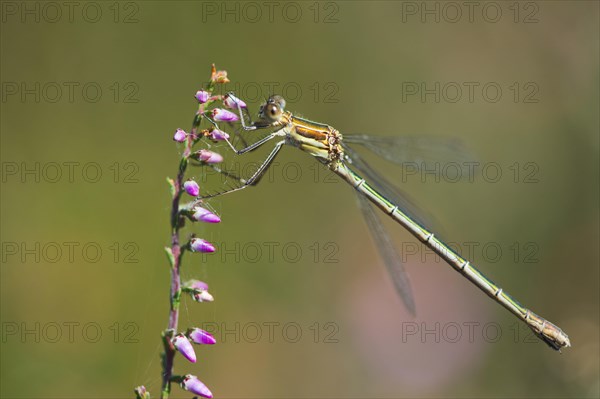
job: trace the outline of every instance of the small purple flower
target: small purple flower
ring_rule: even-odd
[[[219,154],[215,152],[208,150],[203,149],[198,151],[195,154],[198,160],[202,162],[204,162],[208,164],[212,164],[219,163],[223,161],[223,157]]]
[[[183,129],[180,129],[178,128],[175,133],[173,137],[173,140],[177,142],[183,142],[186,140],[187,134]]]
[[[198,184],[194,181],[193,180],[189,180],[184,183],[184,188],[187,194],[191,195],[189,196],[197,197],[200,193]]]
[[[208,285],[204,282],[197,280],[189,280],[186,284],[186,288],[189,288],[194,291],[192,293],[192,297],[195,301],[200,302],[210,302],[215,301],[213,297],[208,291]]]
[[[217,215],[202,207],[198,206],[197,205],[194,209],[193,219],[197,221],[211,223],[219,223],[221,220]]]
[[[203,90],[200,90],[196,92],[195,96],[199,103],[203,104],[207,102],[209,98],[209,94],[207,91]]]
[[[206,331],[199,328],[194,328],[189,330],[186,334],[191,341],[196,344],[206,344],[211,345],[216,343],[216,339],[211,334]]]
[[[193,300],[200,303],[205,302],[212,302],[214,301],[214,297],[207,291],[201,291],[194,293],[192,296]]]
[[[175,348],[187,359],[194,364],[196,361],[196,355],[192,345],[188,338],[184,334],[180,333],[172,338],[172,342]]]
[[[220,122],[233,122],[238,120],[239,119],[237,115],[236,114],[224,109],[223,109],[216,108],[212,110],[212,117],[215,121]]]
[[[213,397],[212,393],[196,376],[188,374],[186,375],[181,383],[181,386],[183,389],[206,398],[211,398]]]
[[[215,252],[215,248],[212,244],[205,240],[193,237],[190,242],[190,247],[192,251],[193,252],[210,253]]]
[[[217,141],[221,141],[229,139],[229,135],[227,133],[222,131],[218,129],[213,129],[210,133],[210,135],[212,139]]]
[[[231,94],[227,94],[224,99],[223,102],[225,106],[231,109],[238,110],[238,104],[240,108],[247,108],[247,106],[245,102],[239,99],[233,95]]]
[[[208,291],[209,287],[208,284],[202,281],[198,280],[189,280],[187,284],[188,287],[194,290],[197,290]]]

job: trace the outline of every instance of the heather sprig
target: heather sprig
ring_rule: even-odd
[[[198,90],[194,96],[198,104],[198,110],[194,117],[191,130],[187,132],[178,128],[172,138],[175,142],[183,144],[184,148],[179,164],[178,172],[175,178],[167,178],[170,187],[171,199],[171,210],[170,217],[171,233],[170,246],[165,248],[170,267],[170,304],[168,325],[162,334],[164,350],[162,357],[162,381],[161,398],[169,398],[172,383],[177,383],[185,390],[203,397],[212,398],[212,392],[194,375],[173,375],[175,357],[178,352],[191,363],[196,363],[197,359],[193,344],[210,345],[217,343],[215,338],[209,333],[197,327],[189,327],[183,332],[178,329],[179,313],[182,293],[188,293],[195,302],[212,302],[215,298],[209,293],[207,283],[197,280],[181,281],[182,258],[185,252],[211,253],[217,251],[213,244],[192,234],[183,242],[180,233],[187,220],[191,222],[217,223],[221,221],[220,217],[205,207],[200,200],[196,199],[200,194],[201,188],[195,180],[185,177],[189,165],[202,166],[223,162],[223,156],[205,148],[193,148],[204,140],[219,141],[226,140],[230,137],[218,128],[215,122],[232,122],[238,120],[238,116],[221,107],[230,107],[231,98],[224,104],[226,97],[213,93],[218,85],[230,82],[225,71],[218,71],[213,64],[209,83],[206,88]],[[138,399],[149,399],[150,395],[144,386],[138,386],[134,391]],[[184,195],[194,197],[192,201],[182,204],[181,200]],[[208,125],[206,129],[199,129],[204,120]]]

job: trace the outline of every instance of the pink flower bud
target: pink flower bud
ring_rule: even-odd
[[[187,134],[184,130],[178,128],[175,133],[173,137],[173,140],[179,142],[183,142],[186,140]]]
[[[231,109],[238,110],[238,104],[240,108],[247,108],[247,106],[245,102],[239,99],[232,94],[231,95],[230,93],[226,95],[224,100],[223,101],[224,105],[229,108]]]
[[[229,139],[229,135],[225,132],[222,131],[218,129],[215,129],[210,132],[210,135],[212,139],[217,141],[221,141]]]
[[[181,386],[183,389],[206,398],[212,398],[213,396],[210,390],[195,376],[187,374],[181,382]]]
[[[194,209],[193,219],[197,221],[211,223],[218,223],[221,221],[219,217],[213,213],[206,209],[199,206],[196,206]]]
[[[195,301],[200,303],[205,302],[212,302],[214,301],[214,297],[207,291],[200,291],[193,294],[192,297]]]
[[[208,288],[208,284],[202,281],[198,280],[189,280],[187,284],[188,287],[195,290],[200,290],[207,291],[209,287]]]
[[[210,253],[215,252],[215,248],[212,244],[205,240],[197,238],[192,238],[190,242],[190,247],[192,252]]]
[[[189,180],[184,183],[184,188],[187,194],[191,196],[196,197],[199,195],[199,188],[198,184],[194,181],[193,180]]]
[[[216,339],[211,334],[206,331],[199,328],[194,328],[189,330],[186,334],[191,341],[196,344],[206,344],[211,345],[216,343]]]
[[[207,91],[201,90],[196,92],[195,96],[198,101],[198,102],[202,104],[207,102],[209,97],[209,93]]]
[[[239,119],[237,115],[236,114],[224,109],[223,109],[216,108],[212,110],[212,117],[215,121],[220,122],[233,122],[238,120]]]
[[[203,149],[198,151],[194,154],[199,161],[204,162],[208,164],[212,164],[219,163],[223,161],[223,157],[219,154],[215,152],[208,150]]]
[[[176,335],[176,336],[172,338],[172,342],[175,348],[187,359],[194,364],[196,361],[196,355],[192,346],[188,338],[183,334],[181,333]]]

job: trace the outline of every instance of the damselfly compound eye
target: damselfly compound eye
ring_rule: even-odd
[[[268,121],[276,121],[280,118],[282,114],[282,110],[279,105],[270,101],[262,107],[261,113],[260,117]]]

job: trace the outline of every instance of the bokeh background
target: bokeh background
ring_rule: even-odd
[[[176,358],[176,372],[196,374],[221,398],[598,397],[600,391],[598,214],[599,3],[586,1],[482,2],[470,9],[460,2],[221,2],[161,1],[48,3],[2,1],[1,40],[2,263],[1,268],[1,397],[6,398],[132,398],[132,387],[143,384],[157,397],[160,385],[160,333],[167,324],[169,273],[162,247],[169,242],[169,193],[165,178],[176,173],[181,148],[171,140],[176,127],[188,129],[197,106],[193,95],[209,78],[211,62],[228,71],[232,88],[256,111],[261,100],[274,92],[288,96],[288,110],[337,127],[341,132],[457,138],[464,142],[478,162],[471,175],[456,182],[449,170],[422,175],[363,154],[433,216],[435,226],[469,255],[478,267],[528,307],[564,328],[574,345],[559,355],[537,340],[514,317],[433,256],[396,224],[381,219],[405,258],[418,305],[416,318],[403,309],[359,213],[351,188],[329,176],[312,158],[292,148],[284,148],[273,170],[258,187],[209,201],[222,218],[220,225],[197,225],[189,230],[217,244],[217,254],[186,258],[183,275],[207,281],[216,302],[205,304],[183,301],[180,326],[202,326],[215,332],[218,345],[197,348],[198,364]],[[221,149],[228,166],[248,176],[270,147],[241,158]],[[215,189],[224,182],[197,169],[190,176]],[[175,386],[172,397],[191,397]]]

